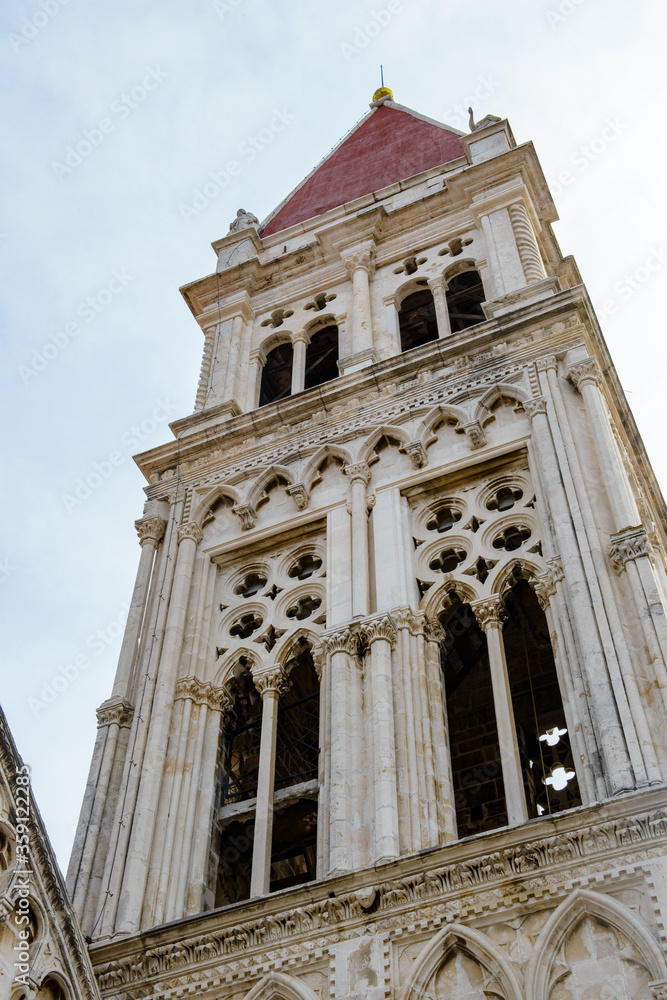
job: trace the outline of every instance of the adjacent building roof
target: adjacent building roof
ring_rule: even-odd
[[[464,153],[458,130],[434,121],[391,101],[386,101],[371,110],[338,144],[263,223],[261,235],[267,236],[323,213],[330,209],[439,165],[461,157]]]

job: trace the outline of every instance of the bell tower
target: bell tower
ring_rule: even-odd
[[[175,440],[136,458],[148,482],[143,516],[136,524],[142,553],[112,696],[100,707],[98,736],[67,882],[105,997],[348,998],[589,1000],[591,984],[612,983],[614,998],[664,997],[667,810],[665,506],[574,260],[562,256],[551,227],[557,215],[533,146],[517,144],[507,121],[490,115],[463,134],[402,106],[383,87],[364,118],[263,222],[242,208],[215,249],[215,272],[181,289],[205,339],[194,412],[171,425]]]

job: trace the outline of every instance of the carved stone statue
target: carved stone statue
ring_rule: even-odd
[[[229,231],[231,234],[245,229],[259,226],[259,220],[255,215],[242,208],[238,208],[235,220],[230,224]]]

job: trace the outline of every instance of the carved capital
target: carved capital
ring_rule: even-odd
[[[241,522],[242,530],[249,530],[253,528],[257,518],[257,513],[254,507],[251,503],[245,502],[233,506],[232,511],[240,518]]]
[[[288,691],[291,685],[289,678],[284,668],[280,665],[275,665],[268,667],[263,667],[252,671],[253,681],[256,688],[263,699],[269,695],[275,694],[279,698]]]
[[[155,548],[164,535],[166,527],[166,522],[158,516],[154,516],[135,521],[135,525],[139,538],[140,545],[143,546],[146,542],[150,542]]]
[[[193,540],[196,546],[201,542],[203,535],[200,527],[194,522],[189,522],[178,527],[177,536],[179,545],[185,540]]]
[[[538,414],[546,414],[547,410],[547,403],[545,397],[537,397],[524,401],[523,406],[525,411],[532,421]]]
[[[652,991],[655,1000],[667,1000],[667,980],[662,980],[664,981],[650,983],[649,985]]]
[[[408,607],[392,610],[392,617],[398,629],[406,629],[413,635],[423,635],[427,624],[423,613],[415,612]]]
[[[369,619],[359,623],[359,631],[363,642],[368,645],[372,645],[375,641],[382,640],[388,641],[393,649],[395,644],[397,635],[396,625],[391,615],[387,614],[377,618]]]
[[[580,362],[573,364],[568,370],[568,377],[580,391],[585,385],[590,384],[599,386],[602,380],[602,376],[598,360],[592,357],[588,357]]]
[[[357,269],[362,269],[369,275],[374,271],[374,243],[369,241],[355,248],[343,251],[341,257],[344,263],[348,276],[351,278]]]
[[[362,481],[366,487],[370,481],[371,473],[369,468],[366,462],[362,462],[344,466],[344,472],[353,484],[356,481]]]
[[[130,725],[133,717],[133,708],[131,704],[123,699],[119,698],[112,698],[102,703],[97,710],[97,724],[98,728],[105,726],[115,724],[121,727]]]
[[[287,487],[286,490],[287,494],[291,496],[295,503],[298,510],[302,510],[306,509],[309,503],[309,495],[308,491],[303,483],[296,483]]]
[[[212,710],[226,713],[231,708],[232,700],[228,692],[223,688],[216,687],[209,681],[201,681],[196,676],[192,675],[178,680],[176,684],[174,700],[183,700],[188,699],[197,704],[206,705]]]
[[[470,446],[472,450],[482,447],[486,444],[486,437],[483,429],[479,421],[473,421],[462,425]]]
[[[426,449],[421,441],[411,441],[404,445],[400,450],[409,456],[413,466],[416,469],[424,467],[428,462]]]
[[[562,565],[559,557],[553,557],[547,561],[548,568],[546,572],[537,577],[531,582],[541,607],[544,611],[549,606],[550,600],[557,592],[557,584],[564,579],[564,575]]]
[[[307,346],[310,342],[310,335],[304,330],[300,330],[291,334],[291,342],[294,347],[298,343],[302,343]]]
[[[481,628],[486,632],[488,628],[494,627],[501,628],[507,617],[507,613],[503,599],[500,595],[494,595],[493,597],[472,602],[470,606]]]
[[[625,568],[629,560],[634,560],[644,556],[650,556],[650,547],[648,537],[645,530],[642,526],[625,528],[624,530],[613,535],[612,536],[609,554],[613,566],[617,574],[621,573]]]
[[[354,631],[349,628],[344,628],[321,634],[321,641],[324,654],[331,655],[338,652],[345,652],[352,656],[358,655],[358,637]]]
[[[535,363],[538,372],[543,371],[547,371],[551,369],[557,371],[558,367],[558,363],[555,355],[547,356],[537,359]]]
[[[426,619],[424,633],[427,642],[436,644],[440,647],[445,643],[446,637],[446,633],[439,621],[436,619]]]

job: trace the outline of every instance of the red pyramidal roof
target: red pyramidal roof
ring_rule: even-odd
[[[389,185],[464,155],[459,132],[417,114],[409,109],[388,101],[372,110],[334,149],[269,217],[262,230],[262,235],[267,236]]]

